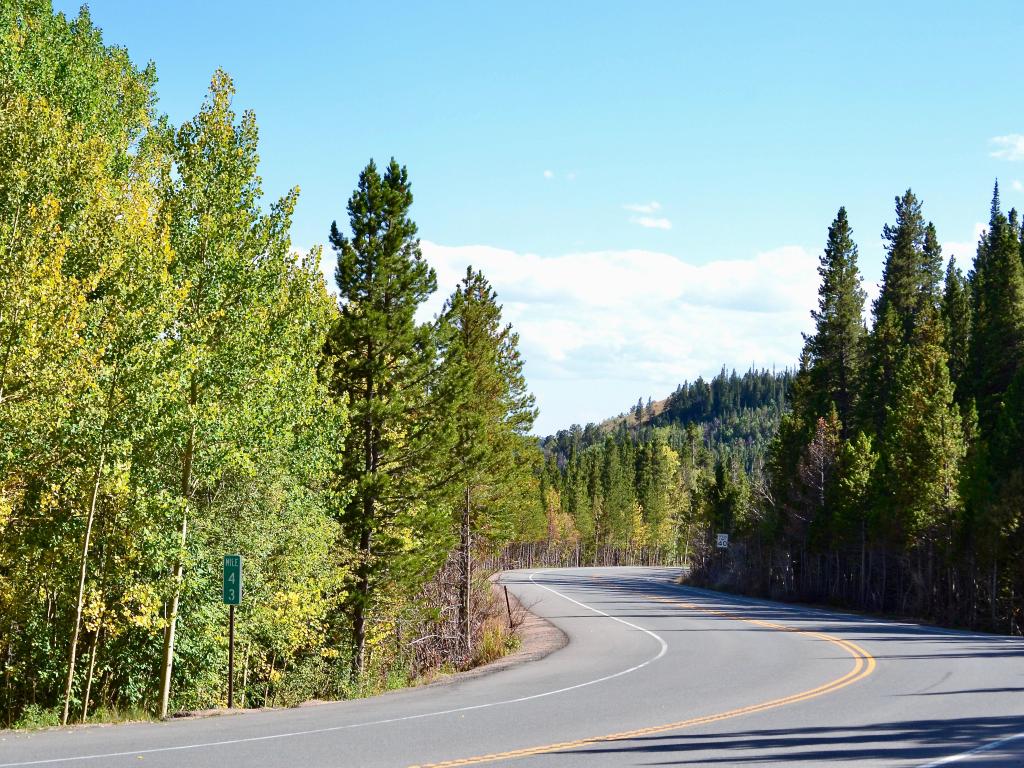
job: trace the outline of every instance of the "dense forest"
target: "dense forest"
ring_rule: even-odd
[[[989,223],[966,275],[952,256],[945,262],[934,225],[924,219],[921,203],[910,190],[896,199],[895,222],[883,228],[886,251],[883,281],[868,323],[856,244],[845,208],[833,220],[820,262],[819,300],[796,372],[731,374],[683,385],[664,402],[640,401],[628,413],[601,425],[576,426],[543,441],[546,459],[543,483],[551,544],[529,550],[536,562],[663,562],[689,565],[691,582],[779,598],[821,602],[917,617],[949,624],[1021,634],[1024,615],[1024,352],[1024,231],[1017,211],[1002,212],[997,184],[991,201]],[[713,546],[716,533],[730,534],[728,550]]]
[[[1022,629],[1024,472],[1024,239],[1017,211],[1003,212],[996,183],[986,230],[980,239],[972,266],[965,275],[952,256],[944,263],[934,225],[925,220],[921,203],[910,190],[896,199],[895,221],[882,229],[887,251],[880,294],[872,305],[870,330],[863,322],[865,300],[851,225],[843,208],[832,223],[821,259],[819,301],[791,390],[791,407],[770,447],[765,478],[742,516],[714,523],[737,538],[737,546],[694,562],[697,581],[729,585],[764,594],[839,604],[1018,634]]]
[[[195,117],[176,127],[156,111],[155,68],[136,68],[125,50],[105,45],[86,8],[71,21],[40,0],[0,4],[0,725],[36,725],[222,705],[227,689],[227,610],[221,601],[221,565],[227,553],[243,555],[243,598],[237,621],[236,702],[250,706],[359,695],[398,685],[435,668],[471,666],[509,642],[502,622],[488,616],[489,591],[474,572],[472,553],[498,547],[518,533],[543,532],[532,396],[526,391],[517,341],[485,276],[470,269],[437,318],[418,324],[415,311],[438,286],[420,252],[408,173],[395,162],[363,169],[341,222],[323,224],[337,260],[335,297],[320,272],[320,250],[297,257],[288,239],[298,188],[269,201],[260,186],[256,117],[234,112],[232,80],[218,71]]]
[[[123,49],[106,44],[84,8],[74,20],[53,12],[47,0],[0,4],[0,725],[36,725],[221,706],[227,694],[227,612],[219,592],[223,555],[242,554],[245,582],[237,629],[237,697],[246,707],[363,695],[490,659],[515,643],[493,610],[488,574],[509,565],[686,564],[691,582],[781,598],[822,602],[1020,634],[1024,615],[1024,229],[1016,211],[1003,212],[997,186],[973,263],[966,271],[942,254],[936,230],[910,190],[896,199],[895,221],[882,229],[887,251],[881,292],[868,313],[852,227],[842,207],[828,231],[813,327],[794,370],[732,372],[681,384],[665,401],[641,401],[618,417],[539,439],[530,436],[536,414],[514,333],[486,276],[470,267],[435,319],[420,323],[416,312],[439,287],[419,248],[409,173],[397,161],[364,167],[340,219],[323,225],[336,265],[332,289],[320,272],[321,249],[299,256],[288,238],[299,189],[268,200],[261,187],[256,116],[235,110],[232,78],[218,70],[194,117],[177,126],[157,111],[156,67],[137,68]]]
[[[699,379],[681,384],[666,400],[657,403],[641,400],[627,413],[601,424],[575,425],[541,441],[546,461],[541,483],[549,534],[540,551],[533,547],[533,561],[549,563],[682,563],[706,546],[711,516],[734,514],[726,509],[746,505],[752,484],[764,475],[766,453],[786,408],[786,398],[793,376],[790,372],[749,371],[742,375],[724,370],[709,382]]]

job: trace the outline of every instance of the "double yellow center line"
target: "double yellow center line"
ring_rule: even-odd
[[[509,760],[564,751],[607,742],[627,740],[719,721],[798,703],[834,692],[868,677],[876,669],[876,662],[872,655],[856,643],[831,635],[750,618],[684,601],[652,596],[652,600],[716,617],[743,622],[775,631],[793,633],[832,644],[840,648],[853,658],[855,667],[844,675],[822,685],[787,696],[721,712],[638,729],[488,754],[414,766],[409,768],[449,768],[482,764],[502,760]]]

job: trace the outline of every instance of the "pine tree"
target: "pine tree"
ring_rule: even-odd
[[[887,407],[891,401],[897,369],[918,325],[928,320],[939,305],[938,283],[941,278],[941,254],[933,226],[924,224],[920,201],[909,190],[896,200],[896,224],[883,227],[883,238],[888,244],[881,291],[873,306],[874,325],[868,339],[868,370],[866,374],[862,423],[881,435],[884,428]]]
[[[827,418],[819,417],[816,422],[814,436],[805,448],[797,468],[803,498],[799,516],[799,538],[804,544],[813,539],[818,544],[827,542],[831,533],[830,504],[840,443],[841,424],[834,406]]]
[[[841,423],[844,438],[852,428],[859,381],[864,338],[863,312],[866,295],[862,287],[857,261],[857,247],[852,238],[852,233],[845,208],[841,208],[829,229],[828,239],[818,270],[822,280],[819,290],[818,309],[811,312],[816,326],[815,334],[804,339],[809,359],[809,411],[803,415],[809,421],[827,415],[834,403]]]
[[[608,434],[602,447],[599,493],[602,500],[602,523],[601,528],[604,538],[598,543],[612,545],[625,545],[628,541],[632,510],[635,501],[634,488],[634,458],[630,455],[625,455],[626,447],[623,443],[617,443],[612,436]]]
[[[946,271],[942,310],[944,329],[945,348],[948,356],[950,377],[954,387],[956,400],[963,413],[966,409],[967,400],[970,395],[970,384],[967,379],[972,318],[969,293],[967,283],[961,270],[957,267],[955,258],[951,256]]]
[[[1024,365],[1024,270],[1020,257],[1020,244],[1017,233],[999,209],[998,184],[993,196],[988,230],[979,245],[972,279],[973,325],[970,346],[970,360],[981,433],[986,440],[992,434],[999,416],[1003,396],[1011,382]]]
[[[960,507],[959,488],[960,467],[966,451],[959,411],[955,404],[944,350],[941,344],[941,329],[936,319],[919,327],[897,371],[892,401],[887,407],[888,414],[880,446],[880,474],[877,488],[884,529],[892,543],[903,546],[917,537],[931,533],[942,523],[948,523]]]
[[[472,653],[471,611],[471,554],[474,537],[503,542],[513,538],[517,509],[533,502],[529,492],[535,483],[530,469],[535,450],[526,442],[536,414],[532,395],[527,391],[518,344],[518,336],[509,325],[502,325],[497,296],[482,273],[469,268],[441,315],[442,335],[446,342],[443,352],[449,389],[460,402],[453,412],[457,441],[452,455],[457,464],[454,474],[459,493],[455,505],[459,511],[459,545],[462,568],[458,623],[467,654]]]
[[[437,369],[434,328],[416,322],[415,311],[436,289],[436,275],[423,258],[409,211],[413,201],[407,170],[392,160],[382,177],[372,160],[360,174],[357,188],[347,202],[351,236],[345,236],[333,222],[329,238],[339,260],[335,274],[340,300],[340,314],[327,345],[333,363],[332,388],[336,396],[348,398],[351,431],[341,453],[340,483],[354,484],[353,498],[338,512],[343,531],[357,555],[348,608],[353,633],[352,672],[357,677],[364,672],[367,617],[380,579],[397,564],[388,562],[406,549],[401,528],[415,515],[420,547],[439,523],[428,504],[431,488],[431,470],[447,452],[442,420],[431,416],[439,411],[431,396]]]
[[[851,440],[842,442],[838,456],[834,488],[835,512],[839,538],[853,544],[859,552],[859,600],[862,605],[866,602],[867,586],[867,551],[870,532],[871,492],[872,482],[878,457],[874,451],[870,437],[861,431]]]

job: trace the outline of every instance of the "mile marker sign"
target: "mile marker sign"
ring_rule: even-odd
[[[242,591],[242,557],[238,555],[225,555],[223,567],[223,603],[229,605],[239,605]]]
[[[729,535],[724,533],[720,533],[716,535],[716,547],[720,549],[728,549],[729,545]]]

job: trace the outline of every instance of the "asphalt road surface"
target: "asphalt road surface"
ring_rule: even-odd
[[[676,586],[672,569],[610,568],[520,571],[505,574],[504,581],[532,611],[549,619],[569,636],[569,644],[545,658],[488,675],[357,701],[213,718],[0,735],[0,766],[146,767],[349,768],[494,765],[526,768],[705,765],[1024,765],[1024,643],[1018,639],[939,630],[744,599]]]

